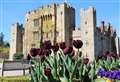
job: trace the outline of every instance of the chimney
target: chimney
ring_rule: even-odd
[[[104,21],[101,21],[101,26],[104,27]]]
[[[112,28],[111,23],[108,23],[108,32],[111,33],[112,33]]]
[[[104,29],[105,25],[104,21],[101,21],[100,28],[102,33],[105,29],[105,27]]]
[[[116,30],[114,30],[113,35],[113,37],[116,37],[117,35]]]

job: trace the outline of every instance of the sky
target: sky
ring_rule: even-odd
[[[17,22],[24,24],[25,18],[25,14],[29,11],[33,10],[45,5],[53,3],[57,3],[59,4],[65,2],[66,2],[71,5],[71,6],[75,8],[76,12],[75,10],[76,16],[75,15],[76,23],[76,27],[80,27],[80,9],[83,8],[89,8],[87,7],[91,6],[95,7],[97,15],[96,14],[97,18],[97,26],[99,26],[101,21],[105,21],[106,26],[109,22],[112,24],[112,25],[114,29],[116,29],[118,35],[120,38],[120,0],[0,0],[0,32],[3,32],[5,37],[4,36],[5,41],[11,42],[10,41],[11,37],[10,34],[11,30],[11,26],[12,24]]]

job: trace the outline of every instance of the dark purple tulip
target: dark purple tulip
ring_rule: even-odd
[[[87,65],[89,61],[89,58],[84,58],[83,61],[83,63]]]
[[[96,61],[100,61],[98,60],[102,59],[102,55],[98,55],[96,59]]]
[[[83,43],[81,40],[73,40],[73,43],[74,47],[78,49],[82,47]]]
[[[43,56],[44,55],[44,51],[41,47],[38,52],[39,57],[40,56]]]
[[[44,73],[48,78],[51,74],[51,69],[49,68],[44,68]]]
[[[75,54],[75,50],[73,50],[71,54],[72,58]]]
[[[66,47],[65,42],[61,42],[59,45],[59,46],[63,51]]]
[[[55,52],[57,52],[59,50],[59,46],[57,42],[56,44],[52,46],[52,50]]]
[[[44,55],[49,56],[51,54],[51,50],[47,49],[45,50],[44,51]]]
[[[105,51],[105,55],[109,55],[111,53],[109,51]]]
[[[116,54],[112,52],[111,55],[113,58],[117,58],[117,54]]]
[[[73,50],[73,47],[66,47],[64,50],[64,54],[67,55],[67,54],[71,54]]]
[[[38,55],[37,49],[35,48],[31,48],[30,53],[31,56],[34,57]]]
[[[31,58],[30,54],[27,55],[27,60],[30,60]]]
[[[52,47],[51,42],[49,39],[48,41],[44,41],[43,45],[44,49],[51,49],[51,45]]]

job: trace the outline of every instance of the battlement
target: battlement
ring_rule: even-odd
[[[23,27],[23,24],[20,24],[17,22],[11,25],[14,27]]]
[[[105,35],[106,32],[108,35],[108,32],[110,36],[114,36],[115,35],[116,37],[116,34],[117,36],[116,31],[112,26],[110,22],[107,24],[103,21],[101,21],[99,26],[97,27],[97,31]]]
[[[41,10],[45,11],[44,10],[54,9],[56,7],[57,8],[63,6],[66,8],[74,9],[74,8],[66,3],[64,3],[58,4],[54,3],[49,5],[45,5],[43,6],[42,4],[42,6],[38,8],[27,12],[26,15],[32,15],[37,13],[38,12],[43,11]]]
[[[60,4],[60,6],[63,5],[67,8],[73,9],[75,8],[71,6],[71,5],[64,2],[65,3]]]
[[[56,4],[50,4],[52,5],[48,5],[42,6],[38,8],[27,12],[26,15],[32,15],[37,13],[38,12],[39,12],[43,10],[44,12],[44,10],[48,10],[54,8]]]
[[[80,13],[84,12],[93,11],[95,12],[96,10],[94,7],[90,6],[88,7],[90,8],[85,9],[87,8],[82,8],[80,9]]]

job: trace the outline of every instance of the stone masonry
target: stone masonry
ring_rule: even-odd
[[[53,43],[51,44],[62,42],[66,42],[67,47],[68,46],[72,46],[72,40],[74,40],[78,39],[82,40],[84,45],[83,46],[81,49],[82,52],[84,56],[88,56],[92,61],[97,55],[105,50],[114,51],[120,52],[119,51],[119,39],[116,34],[116,32],[112,27],[110,23],[107,25],[102,21],[100,26],[98,28],[96,25],[96,12],[95,8],[91,7],[87,8],[89,9],[83,9],[83,7],[80,11],[80,16],[81,20],[80,24],[80,28],[75,28],[75,8],[74,8],[69,5],[65,3],[59,4],[59,5],[54,3],[54,4],[43,6],[37,9],[30,11],[26,14],[25,19],[24,27],[18,24],[13,24],[12,29],[12,36],[10,52],[10,59],[12,59],[13,55],[14,54],[18,52],[23,52],[25,58],[31,48],[37,48],[41,47],[42,42],[46,41],[44,40],[49,40]]]

